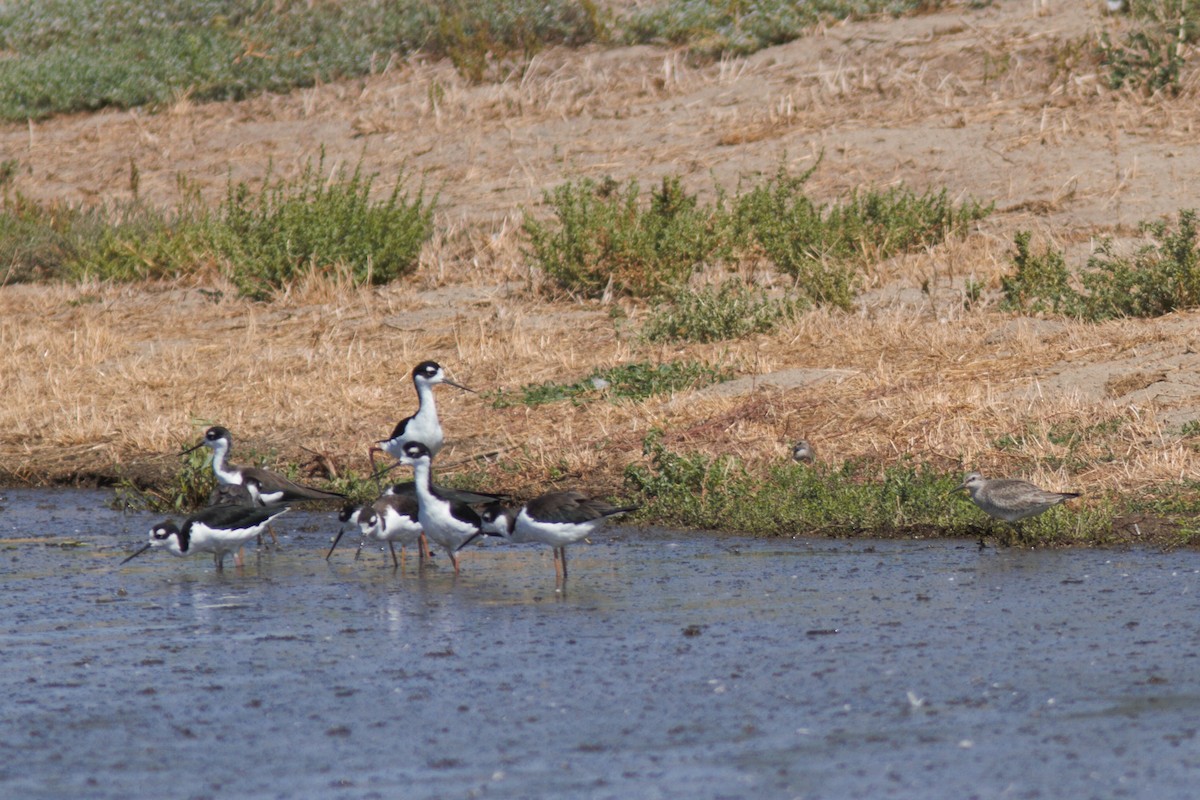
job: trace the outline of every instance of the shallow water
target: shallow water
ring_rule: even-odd
[[[293,512],[283,519],[280,550],[249,554],[245,568],[217,573],[206,555],[180,560],[158,550],[118,568],[162,515],[123,515],[105,508],[106,493],[9,490],[0,515],[4,723],[0,731],[0,795],[7,797],[547,797],[643,798],[796,797],[811,798],[1194,797],[1200,768],[1200,554],[1195,552],[978,550],[973,542],[774,540],[615,528],[572,550],[570,591],[556,594],[548,549],[494,545],[467,553],[457,581],[443,556],[433,568],[395,572],[377,549],[355,561],[354,542],[344,541],[328,564],[323,555],[337,524],[332,514]]]

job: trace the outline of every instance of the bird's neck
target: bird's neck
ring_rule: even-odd
[[[240,471],[225,462],[229,447],[223,440],[214,444],[212,465],[213,471],[218,481],[225,485],[240,485],[242,481]]]
[[[433,493],[431,486],[431,467],[428,460],[424,459],[413,462],[414,475],[414,484],[416,493],[419,501],[424,504],[429,504],[436,501],[436,497]]]
[[[436,417],[437,412],[433,385],[423,381],[414,381],[415,386],[418,397],[419,406],[414,418],[425,419],[429,417]]]

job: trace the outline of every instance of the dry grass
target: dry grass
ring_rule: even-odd
[[[442,388],[438,401],[451,440],[443,464],[500,450],[503,466],[488,466],[498,487],[526,493],[556,480],[614,491],[649,429],[664,429],[670,446],[733,454],[759,465],[785,458],[794,438],[812,439],[824,458],[918,459],[953,470],[968,466],[1086,492],[1127,491],[1198,474],[1197,454],[1177,436],[1180,421],[1200,417],[1200,391],[1188,389],[1195,315],[1093,325],[1015,320],[989,304],[965,306],[968,279],[994,300],[1015,231],[1025,228],[1083,258],[1097,235],[1129,235],[1139,220],[1169,214],[1191,199],[1197,107],[1192,101],[1106,92],[1085,46],[1101,25],[1122,24],[1071,3],[1041,15],[1018,3],[1001,8],[836,26],[801,42],[706,67],[689,66],[679,54],[652,48],[544,52],[526,72],[497,85],[468,85],[446,64],[397,65],[382,76],[225,106],[180,102],[165,114],[105,113],[0,130],[0,144],[23,164],[17,186],[34,197],[86,202],[127,192],[130,159],[139,166],[142,196],[170,204],[180,171],[213,196],[233,180],[293,174],[324,145],[331,165],[358,163],[387,177],[405,165],[440,193],[437,238],[426,247],[418,276],[404,285],[361,290],[343,276],[310,276],[269,306],[243,300],[214,280],[147,286],[0,287],[0,480],[34,483],[133,474],[159,478],[179,465],[173,454],[212,422],[231,428],[240,447],[304,462],[304,447],[330,454],[338,466],[365,467],[366,446],[415,407],[408,371],[419,360],[435,358],[473,389],[510,389],[545,381],[572,382],[596,368],[642,359],[715,361],[748,376],[801,367],[853,371],[845,381],[726,398],[688,392],[647,401],[493,409],[479,396]],[[866,275],[866,294],[855,314],[813,311],[769,335],[713,345],[651,346],[636,337],[645,307],[549,302],[538,297],[540,277],[523,254],[519,228],[523,210],[539,211],[542,191],[574,176],[637,178],[647,185],[665,174],[682,174],[690,190],[735,189],[786,165],[797,172],[825,157],[809,186],[818,196],[903,183],[996,202],[1000,212],[965,240],[877,265]],[[1079,422],[1117,421],[1103,451],[1080,444],[1084,467],[1046,466],[1067,455],[1056,431]]]

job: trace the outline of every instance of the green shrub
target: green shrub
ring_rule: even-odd
[[[406,177],[402,172],[386,200],[375,202],[369,198],[373,178],[363,176],[359,167],[349,177],[340,171],[329,181],[323,176],[323,157],[314,165],[311,161],[295,181],[267,181],[256,195],[244,183],[230,184],[213,226],[213,249],[230,266],[232,277],[244,295],[263,298],[310,270],[323,271],[334,265],[345,265],[357,283],[385,283],[414,271],[422,244],[432,235],[433,202],[426,204],[422,188],[411,201],[404,191]]]
[[[698,289],[685,288],[678,291],[668,304],[660,305],[646,323],[643,333],[649,341],[688,341],[704,343],[732,339],[751,334],[769,332],[781,323],[794,318],[807,304],[802,301],[769,298],[764,290],[755,290],[738,281],[727,281],[717,288],[709,287]]]
[[[173,276],[189,270],[197,249],[203,247],[203,222],[194,218],[183,208],[171,215],[137,200],[110,203],[96,207],[75,206],[62,203],[38,203],[17,192],[9,192],[0,201],[0,260],[10,266],[9,282],[25,282],[43,280],[78,280],[90,277],[118,280],[133,280]]]
[[[173,212],[165,212],[136,199],[93,207],[37,203],[16,192],[6,193],[0,203],[0,259],[11,266],[10,281],[98,279],[124,281],[174,277],[196,272],[216,262],[247,296],[263,298],[307,272],[342,265],[361,283],[384,283],[414,271],[421,246],[432,234],[433,201],[426,202],[421,189],[411,198],[404,192],[405,176],[401,174],[387,200],[370,201],[371,180],[356,169],[349,177],[341,172],[327,178],[322,176],[323,159],[308,164],[298,179],[267,182],[256,195],[243,183],[229,184],[224,202],[215,213],[202,205],[197,192],[181,180],[184,199]]]
[[[1107,68],[1107,79],[1111,89],[1126,87],[1141,88],[1150,93],[1164,90],[1174,94],[1180,90],[1182,73],[1190,47],[1195,44],[1200,26],[1200,12],[1195,3],[1187,0],[1130,0],[1130,14],[1140,21],[1140,26],[1126,33],[1121,44],[1114,44],[1106,32],[1101,34],[1099,48],[1100,57]]]
[[[1200,306],[1200,253],[1197,249],[1197,223],[1195,210],[1182,210],[1179,215],[1177,228],[1171,229],[1163,220],[1143,224],[1141,229],[1156,241],[1140,248],[1131,259],[1114,255],[1112,243],[1107,240],[1089,260],[1087,269],[1081,277],[1088,294],[1086,301],[1086,318],[1094,320],[1122,317],[1151,317]]]
[[[936,244],[952,234],[965,232],[970,223],[991,214],[992,208],[969,200],[955,208],[945,192],[917,194],[904,187],[853,192],[846,201],[829,206],[818,205],[803,193],[803,187],[816,167],[798,176],[790,176],[781,168],[773,179],[736,199],[734,229],[751,233],[778,268],[794,277],[797,289],[815,303],[849,309],[855,296],[858,271],[870,264],[906,251]]]
[[[1078,278],[1081,289],[1074,288],[1062,254],[1050,248],[1041,254],[1030,253],[1028,232],[1018,233],[1015,240],[1014,273],[1002,279],[1003,307],[1036,312],[1049,311],[1089,321],[1126,317],[1151,317],[1200,306],[1200,252],[1197,248],[1197,222],[1195,210],[1182,210],[1175,228],[1162,221],[1143,223],[1141,229],[1155,241],[1140,247],[1131,258],[1117,254],[1111,241],[1104,241],[1090,259]]]
[[[1046,311],[1068,315],[1078,313],[1080,297],[1070,284],[1070,275],[1062,253],[1049,247],[1041,253],[1034,253],[1030,248],[1031,233],[1024,231],[1016,233],[1014,244],[1015,252],[1012,257],[1015,273],[1002,277],[1001,284],[1004,296],[1001,307],[1008,310],[1021,310],[1035,313]]]
[[[640,202],[640,188],[636,179],[623,186],[609,178],[599,184],[589,179],[565,183],[543,196],[554,207],[556,224],[544,223],[527,214],[524,223],[532,256],[558,288],[582,297],[597,298],[606,292],[639,297],[655,297],[669,294],[685,283],[699,265],[715,254],[719,241],[716,230],[722,219],[721,207],[701,209],[695,197],[684,194],[678,177],[666,177],[644,207]]]
[[[647,203],[641,203],[636,179],[623,186],[610,179],[599,184],[587,179],[562,185],[544,196],[555,211],[555,220],[544,223],[527,214],[523,225],[530,241],[530,255],[559,289],[583,297],[600,297],[609,291],[629,296],[659,298],[678,294],[699,265],[766,258],[794,278],[796,291],[811,303],[849,309],[855,296],[858,271],[880,259],[939,242],[990,213],[993,208],[969,201],[955,207],[944,192],[917,194],[905,188],[853,192],[847,200],[830,206],[818,205],[802,192],[815,167],[795,178],[781,168],[775,177],[728,202],[720,191],[714,204],[704,207],[682,191],[679,178],[667,177]]]

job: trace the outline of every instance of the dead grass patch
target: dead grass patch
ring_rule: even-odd
[[[1084,503],[1111,492],[1125,497],[1200,475],[1200,455],[1180,432],[1181,421],[1200,417],[1200,399],[1186,392],[1197,363],[1196,312],[1094,325],[1024,318],[996,311],[995,295],[1018,229],[1086,250],[1096,235],[1133,232],[1139,220],[1172,215],[1193,198],[1198,117],[1190,86],[1177,99],[1104,91],[1077,43],[1103,23],[1089,4],[1057,4],[1035,15],[1026,4],[1004,4],[968,18],[958,9],[913,19],[854,23],[746,58],[693,68],[677,53],[649,47],[540,53],[524,72],[496,85],[471,86],[444,63],[397,64],[381,75],[223,106],[182,99],[165,115],[111,112],[0,129],[0,147],[21,163],[13,182],[34,197],[84,203],[129,193],[130,160],[138,166],[142,198],[174,204],[176,174],[192,175],[211,200],[232,180],[261,181],[271,160],[281,178],[296,175],[324,145],[331,165],[360,163],[368,173],[392,174],[403,163],[438,193],[437,234],[406,283],[358,289],[341,274],[306,276],[268,305],[235,298],[236,288],[214,276],[134,286],[95,284],[0,287],[0,481],[30,483],[170,475],[179,465],[177,452],[211,422],[231,428],[238,448],[298,464],[321,452],[339,469],[366,470],[366,447],[416,406],[408,371],[421,359],[436,358],[466,385],[482,390],[576,380],[597,368],[640,360],[692,360],[723,364],[746,376],[796,368],[851,370],[846,380],[793,389],[759,388],[732,398],[683,393],[634,402],[490,409],[475,395],[439,388],[439,406],[450,442],[441,467],[522,495],[562,485],[619,493],[626,464],[642,462],[642,440],[657,427],[679,448],[736,457],[761,470],[786,459],[795,439],[813,440],[823,460],[870,459],[885,465],[908,459],[950,472],[973,468],[1085,493]],[[649,309],[637,302],[583,303],[534,299],[541,279],[524,255],[517,229],[525,209],[540,213],[541,191],[576,175],[652,182],[681,173],[690,192],[747,185],[785,165],[797,173],[826,156],[810,187],[824,201],[861,186],[945,187],[1003,208],[965,239],[870,266],[867,293],[850,312],[810,310],[767,334],[712,344],[649,345],[637,335]],[[1165,374],[1176,395],[1132,401],[1105,369],[1128,362],[1147,375]],[[968,281],[984,285],[978,302],[971,303]]]

